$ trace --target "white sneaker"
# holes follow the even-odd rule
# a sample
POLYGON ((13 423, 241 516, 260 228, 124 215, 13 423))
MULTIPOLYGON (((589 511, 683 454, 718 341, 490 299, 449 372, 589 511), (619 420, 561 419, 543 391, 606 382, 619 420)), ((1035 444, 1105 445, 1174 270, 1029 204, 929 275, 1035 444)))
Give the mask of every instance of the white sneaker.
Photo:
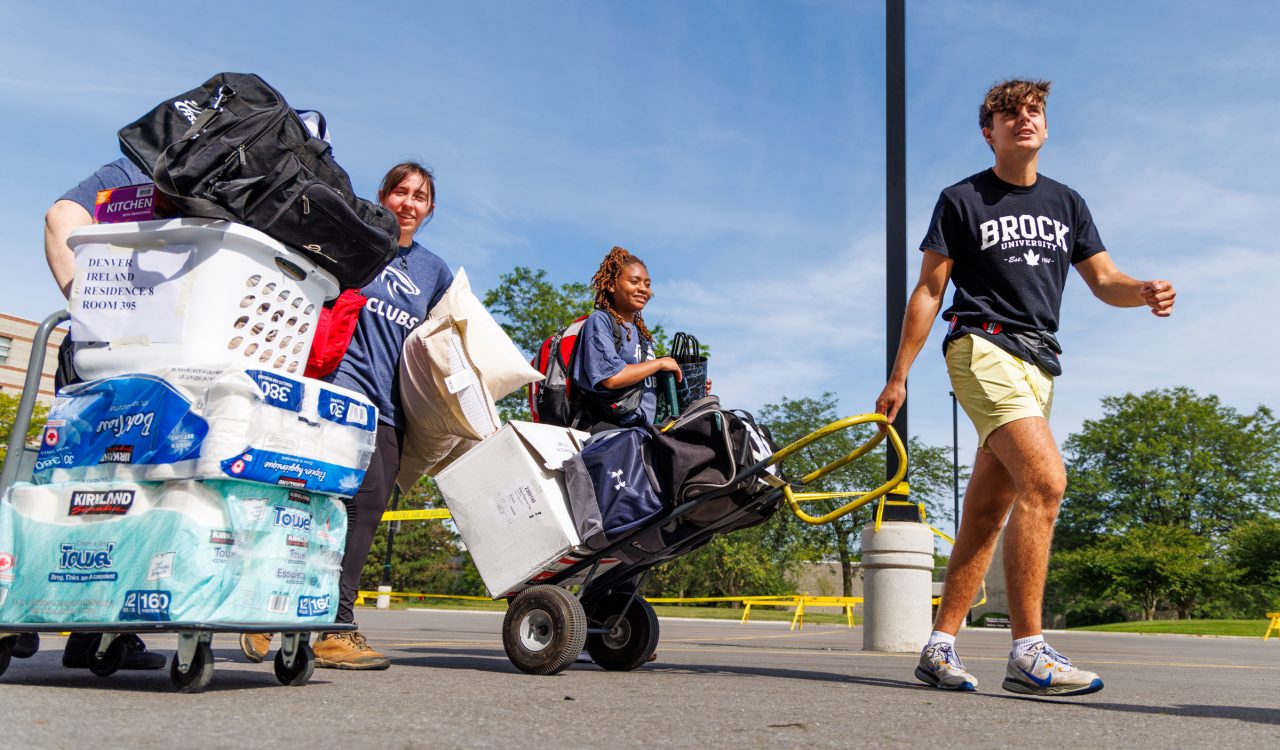
POLYGON ((935 643, 924 648, 915 671, 915 676, 924 682, 939 689, 965 691, 976 691, 978 682, 976 678, 966 671, 952 644, 946 643, 935 643))
POLYGON ((1045 642, 1041 642, 1018 658, 1009 660, 1003 685, 1004 690, 1022 694, 1048 696, 1084 695, 1100 691, 1104 687, 1103 682, 1097 674, 1076 668, 1066 657, 1056 651, 1045 642))

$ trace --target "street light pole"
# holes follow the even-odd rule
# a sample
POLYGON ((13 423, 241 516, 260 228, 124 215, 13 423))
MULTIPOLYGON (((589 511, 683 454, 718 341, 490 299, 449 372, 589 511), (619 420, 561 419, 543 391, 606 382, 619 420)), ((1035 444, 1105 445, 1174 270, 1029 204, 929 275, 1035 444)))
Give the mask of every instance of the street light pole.
MULTIPOLYGON (((907 270, 906 247, 906 135, 905 0, 886 0, 886 312, 886 379, 891 375, 899 344, 906 304, 907 270)), ((905 441, 909 439, 908 416, 909 400, 904 400, 894 421, 894 427, 905 441)), ((887 451, 886 479, 893 477, 898 469, 897 458, 893 451, 887 451)))

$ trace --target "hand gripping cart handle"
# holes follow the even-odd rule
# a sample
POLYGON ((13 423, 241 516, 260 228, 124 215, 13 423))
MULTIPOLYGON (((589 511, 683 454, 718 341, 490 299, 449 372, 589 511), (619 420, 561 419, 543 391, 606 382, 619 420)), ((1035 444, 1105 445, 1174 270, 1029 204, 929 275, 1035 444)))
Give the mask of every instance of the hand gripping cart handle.
POLYGON ((829 424, 778 451, 765 462, 764 466, 776 465, 808 446, 842 430, 862 424, 877 424, 881 429, 860 446, 846 455, 800 478, 796 483, 782 487, 784 499, 795 516, 806 524, 817 525, 829 523, 886 495, 901 483, 907 471, 907 456, 902 440, 885 416, 876 412, 848 417, 829 424), (803 487, 847 465, 875 449, 887 437, 896 454, 898 468, 894 476, 878 487, 869 491, 829 492, 796 492, 792 486, 803 487), (851 501, 832 511, 817 517, 808 514, 800 508, 799 502, 836 499, 853 496, 851 501))

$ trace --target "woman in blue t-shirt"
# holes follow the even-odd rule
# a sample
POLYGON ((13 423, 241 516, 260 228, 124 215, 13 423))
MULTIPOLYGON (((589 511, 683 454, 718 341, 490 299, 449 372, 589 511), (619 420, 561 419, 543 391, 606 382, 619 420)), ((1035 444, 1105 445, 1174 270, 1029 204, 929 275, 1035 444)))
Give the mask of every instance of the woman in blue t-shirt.
POLYGON ((572 374, 574 385, 586 395, 588 413, 592 422, 624 426, 654 422, 657 413, 656 374, 665 371, 672 372, 678 381, 683 377, 679 364, 671 357, 655 358, 652 336, 643 320, 642 311, 652 296, 650 275, 644 262, 623 248, 615 246, 604 259, 592 280, 592 286, 596 289, 595 310, 585 321, 580 331, 572 374), (630 399, 625 398, 638 384, 640 388, 630 399), (611 405, 619 405, 621 410, 611 409, 611 405))
MULTIPOLYGON (((361 573, 398 472, 405 419, 399 399, 398 374, 402 347, 413 328, 423 321, 451 284, 454 278, 445 262, 413 238, 430 219, 436 205, 433 173, 416 161, 398 164, 385 175, 378 193, 379 202, 397 218, 400 230, 399 253, 375 279, 359 291, 367 300, 358 315, 357 325, 345 355, 334 371, 323 379, 363 394, 379 409, 376 448, 361 487, 353 498, 346 499, 349 521, 346 546, 342 562, 336 623, 354 623, 353 605, 361 573)), ((388 668, 389 658, 371 648, 357 630, 327 635, 313 645, 318 667, 367 670, 388 668)), ((246 634, 240 640, 245 655, 255 662, 264 658, 269 648, 269 636, 246 634)))

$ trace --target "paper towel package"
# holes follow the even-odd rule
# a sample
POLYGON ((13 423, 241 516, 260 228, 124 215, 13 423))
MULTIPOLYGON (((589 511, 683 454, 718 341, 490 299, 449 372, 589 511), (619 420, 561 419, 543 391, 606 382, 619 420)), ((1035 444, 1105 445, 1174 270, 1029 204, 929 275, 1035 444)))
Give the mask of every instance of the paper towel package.
POLYGON ((346 510, 339 498, 253 483, 228 480, 204 482, 23 484, 15 485, 0 501, 0 622, 11 624, 152 622, 327 623, 335 618, 340 563, 345 542, 346 510))
POLYGON ((522 422, 509 422, 498 432, 480 442, 436 476, 436 482, 490 595, 496 598, 513 594, 569 565, 562 562, 580 543, 570 511, 560 465, 579 450, 587 434, 560 427, 522 422))
POLYGON ((235 478, 333 494, 352 495, 358 489, 376 444, 377 408, 359 394, 317 380, 286 377, 273 372, 215 367, 176 367, 156 372, 123 375, 69 386, 60 392, 47 419, 33 477, 35 483, 235 478))

